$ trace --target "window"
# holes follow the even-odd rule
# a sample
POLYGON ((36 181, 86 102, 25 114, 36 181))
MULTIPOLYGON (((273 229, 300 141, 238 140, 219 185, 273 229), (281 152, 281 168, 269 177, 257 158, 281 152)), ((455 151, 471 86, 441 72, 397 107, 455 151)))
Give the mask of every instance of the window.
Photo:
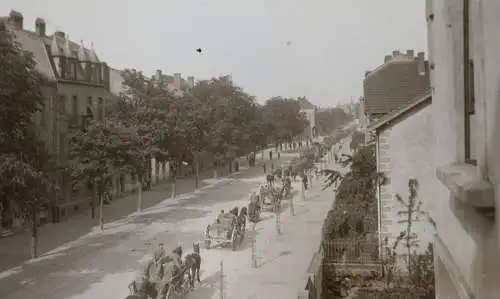
POLYGON ((463 5, 463 33, 464 41, 463 46, 464 86, 464 159, 466 163, 472 164, 476 164, 475 158, 473 152, 472 130, 471 129, 474 123, 475 105, 475 89, 474 82, 475 78, 474 69, 474 62, 471 58, 471 51, 470 45, 472 40, 470 34, 470 23, 469 12, 470 4, 468 0, 464 0, 463 5))
POLYGON ((59 95, 58 98, 58 112, 60 116, 64 116, 66 112, 66 97, 63 95, 59 95))
MULTIPOLYGON (((41 110, 40 111, 40 123, 41 127, 46 128, 46 105, 43 105, 41 110)), ((49 99, 49 101, 52 101, 52 99, 49 99)))
POLYGON ((72 119, 73 123, 77 123, 78 121, 78 103, 78 99, 77 95, 74 95, 72 99, 72 119))
POLYGON ((66 148, 65 146, 66 138, 65 134, 59 134, 59 155, 60 159, 65 157, 66 153, 66 148))
POLYGON ((103 116, 104 102, 103 98, 99 97, 98 99, 98 103, 97 112, 98 121, 103 121, 103 116))

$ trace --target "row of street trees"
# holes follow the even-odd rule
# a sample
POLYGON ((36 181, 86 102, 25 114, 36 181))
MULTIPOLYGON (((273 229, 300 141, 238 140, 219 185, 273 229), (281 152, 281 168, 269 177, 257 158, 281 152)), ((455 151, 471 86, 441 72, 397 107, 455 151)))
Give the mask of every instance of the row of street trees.
MULTIPOLYGON (((123 73, 125 92, 111 100, 106 109, 106 116, 103 121, 88 120, 84 129, 71 135, 69 147, 69 165, 74 184, 93 185, 92 215, 100 207, 100 224, 102 229, 104 222, 102 211, 103 197, 112 185, 112 178, 118 173, 131 173, 137 178, 139 192, 138 199, 138 210, 142 210, 142 181, 150 179, 152 158, 160 162, 168 162, 174 185, 179 170, 187 165, 197 174, 196 186, 199 186, 198 173, 201 159, 211 157, 216 167, 231 165, 236 158, 264 148, 271 143, 288 142, 302 133, 307 122, 296 100, 278 97, 270 99, 263 105, 258 104, 255 98, 245 92, 226 76, 198 82, 191 90, 185 91, 182 95, 172 94, 163 82, 147 80, 141 72, 126 69, 123 73)), ((62 195, 53 175, 58 166, 47 146, 37 132, 37 114, 44 109, 45 100, 42 92, 47 84, 36 68, 36 63, 30 54, 23 51, 5 24, 0 24, 0 222, 5 211, 15 210, 18 216, 30 221, 33 238, 32 257, 36 256, 37 220, 39 211, 54 202, 54 197, 62 195)))

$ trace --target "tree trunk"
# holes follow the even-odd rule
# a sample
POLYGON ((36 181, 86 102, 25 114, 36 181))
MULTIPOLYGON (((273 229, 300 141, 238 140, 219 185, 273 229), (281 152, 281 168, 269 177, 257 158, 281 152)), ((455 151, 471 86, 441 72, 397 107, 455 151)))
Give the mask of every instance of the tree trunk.
POLYGON ((176 166, 174 162, 174 166, 171 168, 172 172, 172 190, 171 197, 172 199, 176 197, 176 193, 177 173, 177 164, 176 166))
POLYGON ((37 257, 38 237, 37 213, 37 210, 35 206, 33 206, 31 210, 31 259, 35 259, 37 257))
POLYGON ((195 188, 198 189, 199 189, 200 185, 199 168, 200 153, 199 155, 199 153, 195 153, 194 157, 195 167, 194 172, 195 170, 195 188))
POLYGON ((97 195, 99 202, 99 221, 100 229, 103 230, 104 228, 104 219, 103 208, 104 204, 103 199, 103 190, 102 186, 98 186, 100 187, 98 191, 98 197, 97 195))
POLYGON ((219 163, 217 160, 214 164, 213 174, 213 178, 216 179, 218 178, 218 171, 219 163))
POLYGON ((155 179, 157 186, 159 183, 159 177, 160 169, 159 171, 160 165, 160 164, 155 158, 155 179))
POLYGON ((137 182, 138 186, 138 197, 137 208, 137 212, 142 212, 143 208, 143 183, 144 179, 143 175, 139 175, 138 178, 137 182))
POLYGON ((95 207, 97 199, 97 183, 96 179, 93 180, 92 189, 92 193, 90 207, 91 207, 90 211, 91 215, 91 219, 95 219, 96 215, 95 214, 95 207))

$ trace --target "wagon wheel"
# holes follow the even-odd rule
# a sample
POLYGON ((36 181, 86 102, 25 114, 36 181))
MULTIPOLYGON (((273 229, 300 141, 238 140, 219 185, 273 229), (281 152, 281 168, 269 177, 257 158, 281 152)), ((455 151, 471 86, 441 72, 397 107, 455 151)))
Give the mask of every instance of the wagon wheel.
POLYGON ((243 241, 245 236, 245 232, 246 228, 245 229, 241 231, 239 238, 239 245, 241 245, 243 241))
POLYGON ((165 299, 176 299, 177 295, 176 297, 176 292, 173 284, 171 283, 170 282, 169 287, 167 293, 165 297, 165 299))
POLYGON ((234 252, 237 248, 237 244, 238 246, 237 241, 238 235, 236 227, 234 227, 232 231, 231 239, 232 245, 232 249, 234 252))
POLYGON ((206 229, 205 230, 205 236, 204 241, 205 249, 210 249, 211 242, 210 231, 210 225, 207 225, 206 229))

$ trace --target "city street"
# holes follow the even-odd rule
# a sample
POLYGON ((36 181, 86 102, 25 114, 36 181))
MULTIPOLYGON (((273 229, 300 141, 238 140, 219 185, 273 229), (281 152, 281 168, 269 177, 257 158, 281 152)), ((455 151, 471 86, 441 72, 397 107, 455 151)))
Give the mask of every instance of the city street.
MULTIPOLYGON (((160 188, 146 196, 156 197, 149 201, 150 205, 160 196, 164 199, 155 205, 146 209, 141 213, 136 213, 114 221, 109 219, 102 232, 96 226, 87 234, 76 240, 63 244, 44 253, 41 257, 0 273, 0 298, 7 299, 41 298, 50 299, 90 298, 84 294, 90 286, 97 283, 104 287, 101 291, 93 289, 102 298, 124 298, 128 293, 127 285, 133 278, 154 249, 162 242, 169 251, 177 245, 182 245, 185 252, 190 252, 192 241, 201 241, 201 234, 204 227, 213 221, 221 209, 230 210, 235 204, 246 205, 249 193, 265 181, 260 156, 256 168, 241 167, 240 172, 218 179, 205 179, 200 190, 188 193, 180 188, 180 192, 185 192, 174 199, 168 199, 170 193, 168 189, 160 188)), ((17 248, 9 248, 4 244, 2 248, 2 259, 9 259, 9 255, 4 253, 8 248, 13 255, 17 248)), ((74 230, 76 236, 80 228, 71 226, 77 221, 69 221, 66 225, 66 230, 74 230)), ((279 164, 284 163, 296 154, 282 154, 279 164)), ((278 162, 274 159, 272 163, 277 166, 278 162)), ((266 155, 266 163, 270 163, 266 155)))

